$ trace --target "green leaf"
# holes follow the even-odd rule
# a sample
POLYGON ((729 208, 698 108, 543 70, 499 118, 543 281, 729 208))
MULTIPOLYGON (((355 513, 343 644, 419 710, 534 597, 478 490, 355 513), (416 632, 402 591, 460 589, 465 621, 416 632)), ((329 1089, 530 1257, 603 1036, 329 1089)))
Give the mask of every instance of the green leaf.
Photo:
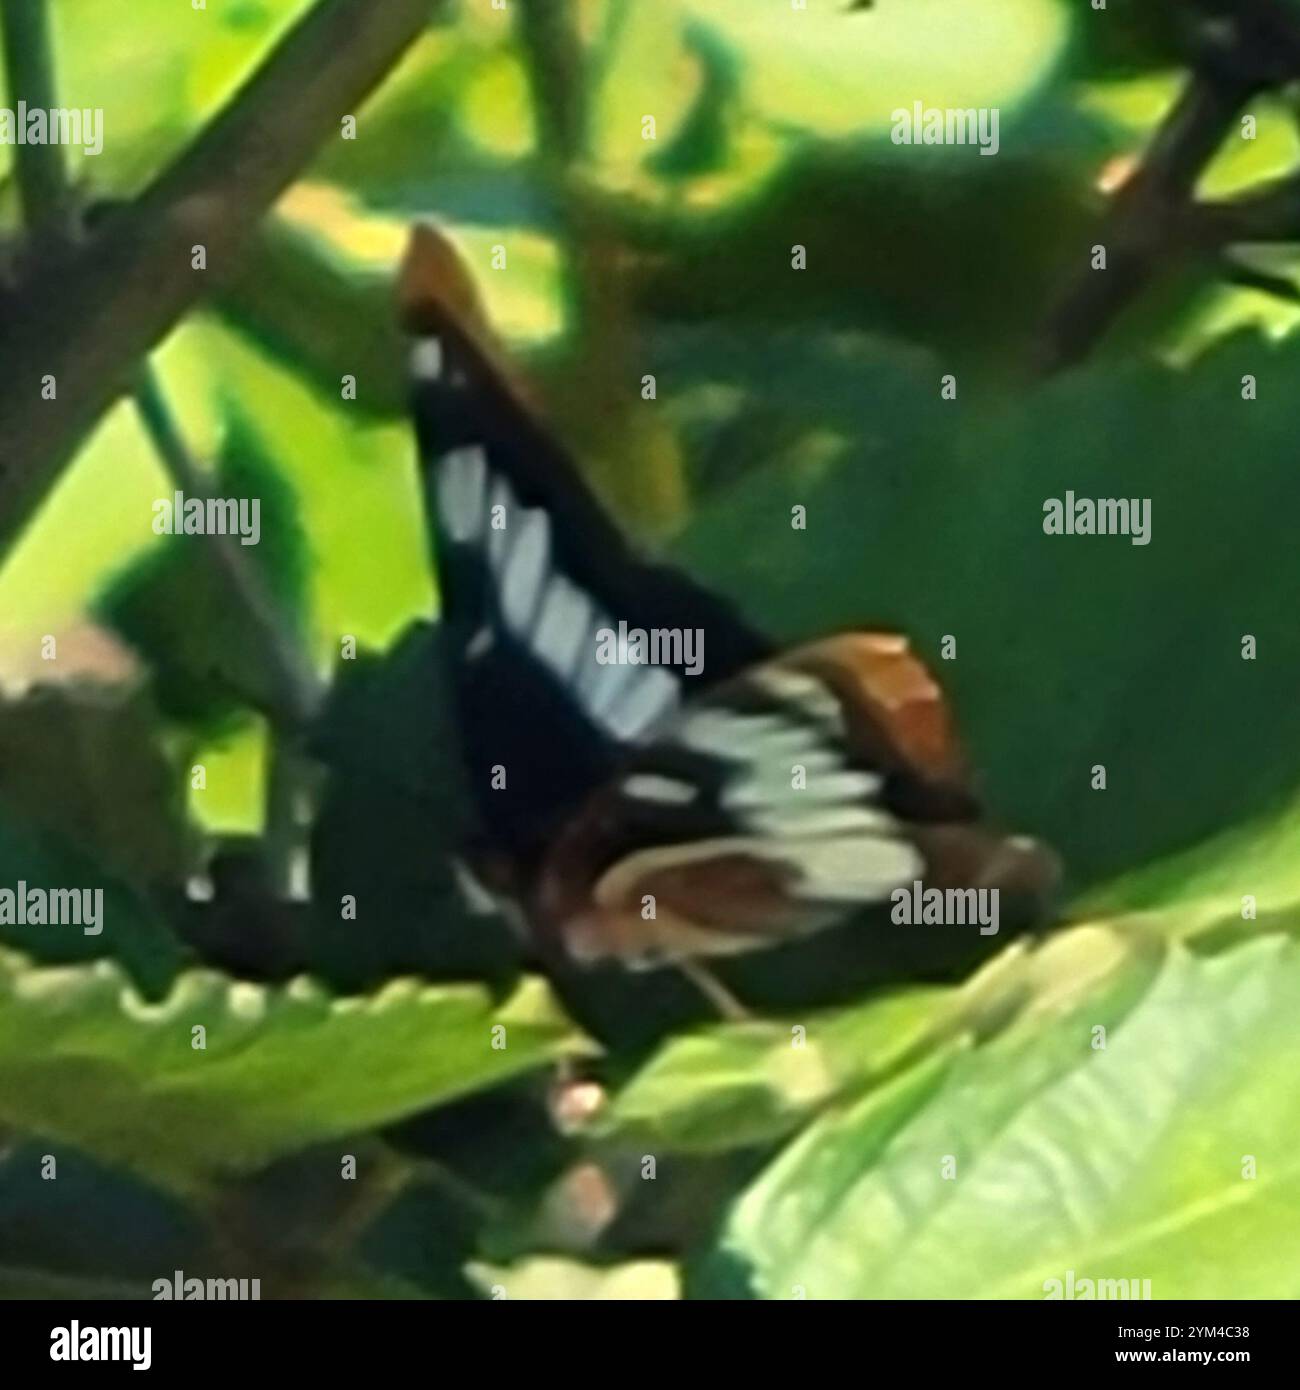
POLYGON ((920 100, 926 105, 1011 108, 1036 86, 1062 55, 1072 24, 1065 8, 1046 0, 971 0, 956 8, 945 0, 913 0, 907 5, 877 5, 871 12, 849 13, 837 0, 816 0, 798 14, 781 4, 756 9, 748 0, 683 0, 685 11, 727 35, 745 64, 748 102, 774 124, 804 129, 829 138, 866 133, 887 139, 894 110, 920 100), (943 42, 925 42, 920 36, 941 34, 943 42))
POLYGON ((1076 910, 1100 916, 1118 912, 1145 913, 1151 926, 1188 940, 1198 949, 1210 949, 1219 944, 1239 943, 1242 938, 1265 930, 1296 931, 1300 923, 1300 802, 1292 798, 1276 811, 1229 828, 1184 851, 1141 865, 1081 898, 1076 910))
POLYGON ((8 952, 0 954, 0 1123, 69 1143, 172 1188, 199 1189, 223 1175, 251 1170, 307 1145, 369 1129, 501 1081, 589 1046, 559 1011, 545 983, 528 978, 499 1006, 480 986, 432 986, 412 979, 394 980, 372 996, 335 998, 304 977, 280 989, 251 984, 212 971, 188 971, 158 1005, 142 1002, 117 968, 106 961, 90 967, 42 968, 8 952), (191 1048, 193 1026, 206 1028, 206 1050, 191 1048), (493 1028, 502 1025, 506 1046, 493 1048, 493 1028))
POLYGON ((153 996, 164 992, 187 955, 173 930, 150 900, 121 878, 107 873, 101 866, 58 835, 35 830, 7 809, 0 811, 0 887, 16 891, 19 883, 41 890, 77 889, 102 892, 99 932, 91 934, 75 924, 0 923, 0 943, 25 951, 42 962, 71 963, 113 956, 130 975, 136 986, 153 996))
POLYGON ((915 1072, 859 1101, 829 1111, 783 1152, 735 1205, 722 1239, 725 1252, 748 1263, 756 1290, 764 1296, 841 1298, 1042 1297, 1067 1278, 1149 1280, 1156 1298, 1260 1297, 1300 1287, 1300 1160, 1300 1102, 1291 1083, 1300 1055, 1294 1020, 1300 1001, 1300 950, 1275 936, 1207 961, 1175 948, 1146 997, 1117 1022, 1103 999, 1094 999, 1042 1027, 1030 1019, 917 1084, 915 1072), (1095 1048, 1096 1026, 1109 1027, 1104 1050, 1095 1048))
POLYGON ((149 1284, 165 1271, 194 1266, 207 1252, 207 1232, 199 1215, 180 1201, 145 1184, 133 1176, 95 1163, 78 1153, 62 1150, 51 1156, 47 1143, 15 1142, 0 1151, 0 1229, 3 1233, 3 1261, 0 1265, 0 1297, 9 1280, 19 1287, 25 1280, 34 1289, 47 1279, 56 1290, 62 1281, 122 1281, 138 1291, 103 1296, 149 1296, 149 1284), (51 1170, 46 1156, 54 1158, 56 1166, 51 1170), (83 1219, 92 1210, 94 1222, 83 1219))
POLYGON ((1063 8, 1046 0, 973 0, 956 11, 944 0, 915 0, 907 6, 877 7, 870 13, 851 14, 835 0, 814 0, 805 11, 774 4, 758 10, 747 0, 657 0, 618 7, 617 26, 594 96, 597 165, 625 185, 632 167, 646 158, 669 178, 713 171, 723 150, 725 108, 735 106, 746 123, 732 166, 777 138, 791 146, 811 136, 829 141, 874 140, 887 158, 911 155, 889 143, 894 110, 920 100, 930 105, 1001 108, 1006 115, 1031 96, 1063 56, 1072 25, 1063 8), (656 144, 643 139, 640 122, 648 112, 656 116, 656 144), (926 36, 942 29, 943 45, 926 42, 926 36), (674 155, 655 158, 667 145, 674 155))
POLYGON ((589 1128, 590 1135, 685 1152, 721 1151, 776 1140, 834 1102, 877 1087, 956 1043, 994 1036, 1018 1020, 1051 1017, 1074 1008, 1093 991, 1124 990, 1113 995, 1116 1008, 1146 985, 1159 959, 1163 944, 1138 926, 1131 930, 1092 925, 1057 933, 1031 949, 1023 940, 1006 949, 959 987, 895 990, 845 1008, 810 1014, 802 1021, 721 1024, 670 1039, 618 1092, 589 1128))
MULTIPOLYGON (((754 471, 697 515, 679 554, 784 641, 864 624, 901 630, 942 678, 989 804, 1002 819, 1061 847, 1075 891, 1171 853, 1273 808, 1300 780, 1300 726, 1294 692, 1300 637, 1288 599, 1300 577, 1288 508, 1297 410, 1286 384, 1300 368, 1300 346, 1244 336, 1219 345, 1183 371, 1150 362, 1090 366, 1036 389, 980 400, 940 399, 941 360, 901 356, 854 334, 794 342, 776 335, 751 350, 775 369, 762 377, 767 404, 804 418, 808 445, 754 471), (1150 498, 1151 541, 1044 534, 1044 501, 1075 496, 1150 498), (1267 658, 1242 660, 1242 634, 1254 635, 1267 658), (1242 401, 1241 381, 1249 373, 1263 384, 1258 400, 1242 401), (793 503, 807 507, 807 532, 790 527, 793 503), (944 635, 957 638, 956 660, 938 659, 944 635), (1108 768, 1107 790, 1093 791, 1091 769, 1108 768), (1230 554, 1232 564, 1207 565, 1207 556, 1230 554)), ((738 350, 697 369, 703 379, 749 391, 738 350)))
POLYGON ((707 1028, 670 1039, 616 1095, 591 1129, 593 1136, 641 1142, 659 1149, 706 1152, 740 1147, 779 1138, 848 1085, 863 1084, 886 1072, 923 1039, 948 995, 943 990, 908 990, 855 1008, 811 1015, 801 1024, 758 1021, 707 1028))
POLYGON ((508 979, 519 970, 521 942, 498 914, 469 912, 451 861, 471 837, 472 813, 463 782, 457 730, 449 702, 440 627, 415 623, 388 652, 340 662, 330 700, 313 741, 329 770, 312 832, 311 864, 315 926, 311 938, 311 969, 344 988, 361 988, 400 970, 438 978, 508 979), (343 919, 340 906, 344 894, 356 900, 356 918, 343 919))

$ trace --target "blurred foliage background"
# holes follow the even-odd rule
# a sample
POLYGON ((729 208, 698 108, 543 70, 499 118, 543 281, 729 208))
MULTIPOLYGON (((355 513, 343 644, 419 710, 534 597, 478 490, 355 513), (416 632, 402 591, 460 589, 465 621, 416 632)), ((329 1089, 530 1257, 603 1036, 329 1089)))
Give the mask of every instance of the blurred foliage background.
MULTIPOLYGON (((0 1293, 141 1296, 170 1271, 262 1279, 266 1297, 1038 1297, 1053 1277, 1151 1279, 1156 1298, 1300 1294, 1298 1148, 1300 641, 1293 509, 1298 347, 1290 184, 1300 150, 1286 45, 1288 4, 884 0, 853 14, 839 0, 464 0, 444 5, 307 165, 150 357, 149 374, 95 423, 24 526, 0 518, 0 882, 104 887, 104 934, 0 925, 0 1293), (435 218, 471 266, 493 330, 609 505, 639 538, 685 563, 782 640, 868 623, 903 629, 944 678, 994 814, 1057 845, 1069 869, 1061 920, 1029 941, 910 939, 872 920, 727 970, 755 1021, 722 1025, 673 977, 531 976, 503 922, 467 913, 447 861, 459 824, 455 738, 439 687, 437 610, 390 299, 394 266, 414 219, 435 218), (1100 241, 1123 254, 1125 182, 1167 134, 1192 83, 1230 83, 1265 48, 1270 58, 1197 163, 1181 207, 1255 218, 1249 248, 1148 216, 1139 291, 1095 342, 1044 347, 1057 305, 1100 241), (187 482, 262 499, 262 544, 234 553, 152 533, 153 503, 187 482), (1153 543, 1043 536, 1041 504, 1067 492, 1152 499, 1153 543), (1000 109, 1001 152, 892 144, 891 112, 914 104, 1000 109)), ((48 41, 61 104, 104 109, 103 155, 68 155, 74 218, 132 201, 245 93, 247 80, 332 0, 60 1, 48 41)), ((12 294, 43 272, 12 147, 0 147, 0 208, 12 294)))

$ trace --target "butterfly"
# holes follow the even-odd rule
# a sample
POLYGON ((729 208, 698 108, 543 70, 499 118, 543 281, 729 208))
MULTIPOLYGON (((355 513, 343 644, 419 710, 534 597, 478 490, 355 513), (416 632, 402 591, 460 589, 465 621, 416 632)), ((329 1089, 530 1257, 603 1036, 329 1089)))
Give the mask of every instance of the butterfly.
POLYGON ((842 921, 903 887, 989 888, 1035 901, 1046 898, 1056 879, 1056 858, 1043 844, 986 826, 942 691, 902 635, 876 631, 842 632, 782 651, 728 603, 680 570, 642 555, 614 523, 502 361, 466 270, 442 234, 422 225, 413 232, 398 285, 401 315, 411 341, 412 406, 465 762, 496 883, 505 884, 537 940, 581 963, 613 959, 633 967, 689 962, 782 944, 842 921))

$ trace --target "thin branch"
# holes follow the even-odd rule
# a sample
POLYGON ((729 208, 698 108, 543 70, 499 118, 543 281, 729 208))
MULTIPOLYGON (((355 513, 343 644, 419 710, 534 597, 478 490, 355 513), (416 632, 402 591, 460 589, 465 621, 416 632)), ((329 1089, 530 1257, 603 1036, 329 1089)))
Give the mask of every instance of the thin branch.
POLYGON ((47 493, 64 462, 104 410, 132 386, 139 361, 207 290, 236 270, 241 250, 257 222, 346 114, 351 113, 423 30, 434 0, 320 0, 286 35, 237 96, 135 203, 111 215, 83 246, 50 250, 8 305, 0 331, 0 507, 0 556, 47 493), (193 247, 204 246, 209 270, 192 270, 193 247), (44 378, 55 379, 56 399, 43 399, 44 378))
POLYGON ((584 151, 587 135, 586 86, 583 51, 571 0, 519 0, 519 34, 526 62, 541 149, 560 169, 567 169, 584 151))
MULTIPOLYGON (((259 573, 250 563, 237 535, 210 533, 205 538, 208 552, 239 608, 248 616, 256 642, 265 658, 274 689, 272 708, 264 711, 289 731, 303 728, 317 712, 324 696, 324 687, 308 661, 297 636, 259 573)), ((190 453, 155 373, 147 363, 139 375, 133 398, 146 431, 170 478, 186 496, 207 497, 212 489, 190 453)))
POLYGON ((587 135, 586 81, 583 49, 574 14, 572 0, 520 0, 516 14, 518 39, 528 77, 537 134, 541 168, 558 212, 563 231, 565 283, 572 298, 575 323, 586 331, 594 299, 601 294, 600 272, 589 252, 594 228, 585 206, 585 197, 573 178, 574 170, 586 151, 587 135))
MULTIPOLYGON (((0 13, 0 32, 3 36, 6 81, 9 103, 16 109, 21 101, 30 109, 50 110, 56 108, 56 84, 47 0, 9 0, 0 13)), ((15 146, 14 158, 17 187, 25 224, 33 230, 58 231, 67 212, 65 167, 62 147, 52 141, 44 143, 23 143, 15 146)))
POLYGON ((1105 270, 1084 269, 1078 272, 1052 311, 1039 349, 1039 366, 1049 373, 1084 358, 1114 321, 1146 287, 1159 269, 1167 268, 1171 250, 1171 232, 1184 221, 1190 189, 1223 140, 1235 116, 1257 87, 1244 81, 1227 82, 1201 73, 1192 76, 1158 133, 1143 164, 1115 198, 1110 214, 1094 240, 1106 250, 1105 270))
POLYGON ((1120 314, 1185 251, 1199 249, 1194 234, 1201 226, 1193 197, 1196 185, 1230 131, 1240 110, 1258 93, 1300 75, 1300 23, 1273 0, 1195 0, 1205 18, 1196 65, 1174 106, 1159 126, 1138 170, 1116 195, 1106 219, 1092 241, 1106 248, 1106 270, 1080 269, 1050 313, 1038 350, 1038 366, 1048 373, 1084 358, 1120 314))

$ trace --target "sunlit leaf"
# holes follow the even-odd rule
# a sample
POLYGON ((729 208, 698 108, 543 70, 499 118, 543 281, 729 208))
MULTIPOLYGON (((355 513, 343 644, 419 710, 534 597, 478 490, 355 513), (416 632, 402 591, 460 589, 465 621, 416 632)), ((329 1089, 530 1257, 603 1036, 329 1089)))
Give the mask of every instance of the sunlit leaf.
POLYGON ((1295 947, 1275 937, 1208 962, 1176 952, 1147 996, 1098 1046, 1095 1029, 1107 1020, 1098 1004, 1073 1012, 1046 1029, 1024 1027, 957 1060, 939 1081, 918 1092, 912 1079, 826 1114, 787 1149, 742 1198, 732 1214, 723 1243, 749 1262, 758 1291, 768 1297, 872 1298, 923 1297, 1059 1297, 1066 1278, 1148 1281, 1152 1298, 1268 1295, 1297 1284, 1296 1196, 1300 1181, 1293 1140, 1299 1118, 1289 1079, 1300 1056, 1292 1022, 1300 995, 1300 960, 1295 947))
POLYGON ((481 986, 433 986, 410 979, 393 980, 374 996, 334 998, 305 977, 281 989, 246 983, 207 970, 183 974, 161 1002, 146 1005, 112 964, 41 969, 10 953, 0 954, 0 1122, 78 1147, 172 1188, 197 1190, 222 1175, 253 1169, 305 1146, 380 1125, 512 1077, 584 1047, 583 1039, 559 1012, 544 984, 531 978, 498 1006, 481 986), (206 1029, 205 1048, 192 1046, 196 1026, 206 1029))

